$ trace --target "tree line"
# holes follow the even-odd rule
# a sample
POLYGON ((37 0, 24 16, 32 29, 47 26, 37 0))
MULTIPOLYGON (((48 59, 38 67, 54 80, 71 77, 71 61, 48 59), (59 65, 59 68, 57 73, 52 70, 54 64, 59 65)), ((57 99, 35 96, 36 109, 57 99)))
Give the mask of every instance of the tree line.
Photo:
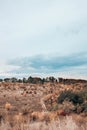
POLYGON ((31 76, 27 78, 25 78, 25 77, 21 79, 15 77, 9 78, 0 79, 0 82, 8 82, 17 83, 15 82, 22 83, 31 83, 35 84, 38 83, 42 83, 43 84, 45 82, 52 82, 53 83, 59 81, 57 79, 52 76, 44 78, 37 77, 33 77, 31 76))
POLYGON ((69 79, 65 78, 67 79, 63 78, 58 77, 60 78, 56 78, 52 76, 44 78, 37 77, 33 77, 31 76, 27 78, 25 78, 25 77, 21 79, 15 77, 9 78, 0 79, 0 82, 8 82, 17 83, 15 82, 22 83, 31 83, 35 84, 39 83, 44 84, 42 83, 49 82, 53 83, 57 82, 68 85, 69 84, 83 83, 87 83, 87 80, 77 79, 69 79))

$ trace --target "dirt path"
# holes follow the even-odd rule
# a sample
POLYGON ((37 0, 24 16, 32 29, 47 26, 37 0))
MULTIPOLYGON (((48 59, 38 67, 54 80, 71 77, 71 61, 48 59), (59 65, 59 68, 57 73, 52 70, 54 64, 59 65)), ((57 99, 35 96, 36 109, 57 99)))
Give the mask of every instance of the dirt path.
POLYGON ((42 107, 42 111, 45 111, 43 112, 47 111, 47 110, 46 106, 44 102, 44 98, 41 98, 40 102, 42 107))

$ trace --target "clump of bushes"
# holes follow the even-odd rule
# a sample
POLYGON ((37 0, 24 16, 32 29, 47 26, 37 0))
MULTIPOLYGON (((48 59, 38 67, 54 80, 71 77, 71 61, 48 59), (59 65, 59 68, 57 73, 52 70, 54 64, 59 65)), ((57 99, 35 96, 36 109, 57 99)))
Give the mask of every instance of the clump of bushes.
POLYGON ((81 104, 77 104, 75 107, 74 112, 78 114, 82 113, 86 114, 84 115, 87 116, 87 102, 85 102, 81 104))
POLYGON ((79 96, 83 98, 83 100, 87 100, 87 90, 83 90, 79 92, 79 96))
POLYGON ((84 91, 75 92, 68 90, 67 92, 66 90, 62 92, 61 93, 57 99, 58 106, 60 104, 61 104, 63 108, 63 109, 68 110, 69 108, 69 111, 72 111, 79 114, 79 113, 83 113, 87 114, 87 91, 82 90, 84 91), (72 103, 72 107, 70 104, 71 107, 67 106, 67 100, 69 105, 69 103, 72 103), (66 108, 68 109, 65 109, 66 108))
POLYGON ((57 100, 57 103, 62 103, 66 100, 73 103, 74 105, 81 104, 82 104, 84 100, 83 101, 83 97, 78 94, 80 93, 75 93, 69 90, 67 91, 65 91, 67 90, 63 91, 60 95, 57 100))

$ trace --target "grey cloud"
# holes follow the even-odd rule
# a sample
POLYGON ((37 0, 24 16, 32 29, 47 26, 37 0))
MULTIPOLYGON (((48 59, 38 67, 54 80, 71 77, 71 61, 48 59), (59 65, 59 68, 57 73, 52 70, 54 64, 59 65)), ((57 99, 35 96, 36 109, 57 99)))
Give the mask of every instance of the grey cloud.
POLYGON ((49 56, 49 57, 37 55, 39 56, 36 56, 28 57, 16 59, 9 61, 10 66, 11 65, 20 66, 20 69, 16 70, 18 71, 14 70, 18 73, 22 73, 21 72, 25 73, 34 72, 47 73, 54 72, 58 71, 63 70, 63 71, 67 69, 68 71, 68 69, 74 67, 72 68, 76 67, 78 68, 80 66, 85 66, 83 65, 87 66, 87 57, 86 53, 77 53, 79 54, 75 54, 68 56, 49 56))

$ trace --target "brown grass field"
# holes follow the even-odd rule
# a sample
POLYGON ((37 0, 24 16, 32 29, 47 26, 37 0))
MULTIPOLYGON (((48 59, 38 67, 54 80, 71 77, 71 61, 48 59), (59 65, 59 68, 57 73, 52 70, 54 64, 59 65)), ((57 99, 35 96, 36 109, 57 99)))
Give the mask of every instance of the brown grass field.
POLYGON ((1 82, 0 85, 0 130, 87 130, 87 114, 86 110, 87 106, 87 101, 86 97, 87 93, 86 94, 87 88, 87 83, 63 84, 64 83, 53 82, 55 83, 48 82, 43 84, 37 83, 38 84, 24 83, 19 83, 1 82), (72 101, 73 100, 63 100, 62 103, 58 103, 58 98, 61 94, 63 92, 67 92, 65 91, 76 93, 80 93, 81 98, 82 96, 84 97, 84 101, 83 102, 79 104, 79 103, 74 104, 72 101))

